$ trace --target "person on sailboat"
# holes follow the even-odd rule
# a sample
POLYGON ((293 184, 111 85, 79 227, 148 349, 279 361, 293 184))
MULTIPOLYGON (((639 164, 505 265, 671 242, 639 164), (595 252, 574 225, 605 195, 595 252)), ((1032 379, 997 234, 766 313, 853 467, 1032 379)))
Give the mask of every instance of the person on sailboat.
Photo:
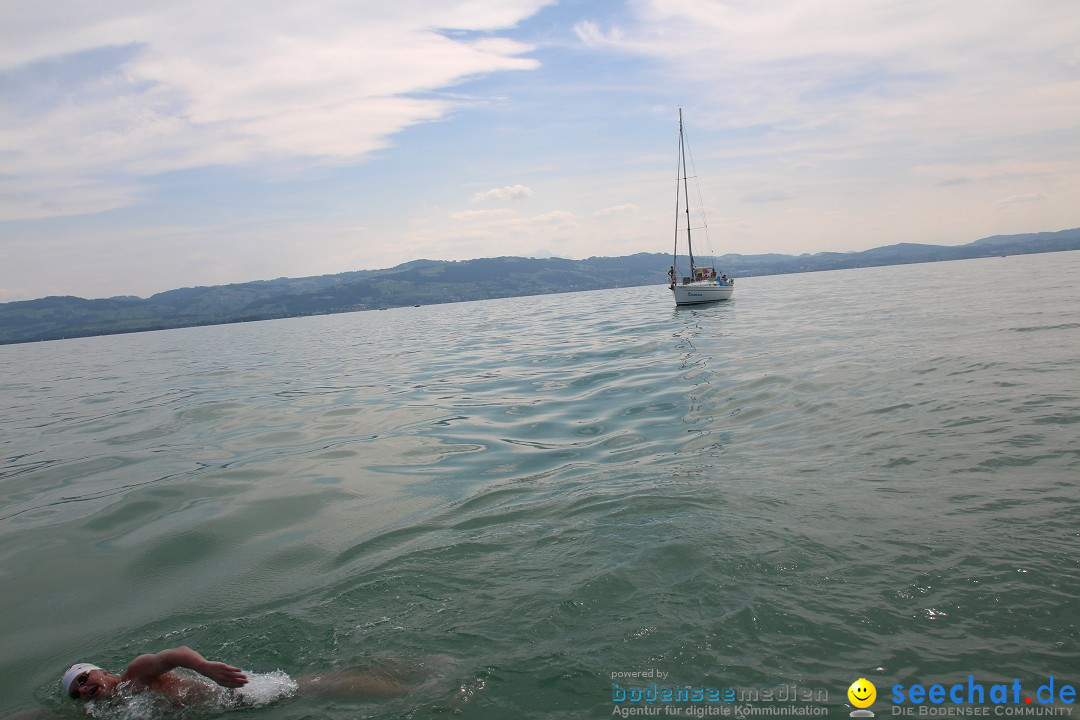
POLYGON ((670 288, 673 289, 676 284, 676 274, 674 266, 671 266, 669 269, 668 275, 670 283, 670 288))

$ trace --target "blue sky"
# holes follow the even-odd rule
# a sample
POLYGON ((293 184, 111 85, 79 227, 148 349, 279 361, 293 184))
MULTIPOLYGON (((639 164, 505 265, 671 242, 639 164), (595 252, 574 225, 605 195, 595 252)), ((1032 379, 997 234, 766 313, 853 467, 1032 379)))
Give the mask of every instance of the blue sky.
POLYGON ((504 255, 582 257, 671 251, 678 107, 683 107, 715 253, 848 251, 901 242, 962 244, 989 235, 1080 227, 1080 11, 1075 0, 562 0, 288 0, 189 0, 183 3, 113 0, 59 6, 28 0, 0 0, 0 302, 66 294, 90 297, 151 294, 178 287, 387 267, 418 258, 455 260, 504 255))

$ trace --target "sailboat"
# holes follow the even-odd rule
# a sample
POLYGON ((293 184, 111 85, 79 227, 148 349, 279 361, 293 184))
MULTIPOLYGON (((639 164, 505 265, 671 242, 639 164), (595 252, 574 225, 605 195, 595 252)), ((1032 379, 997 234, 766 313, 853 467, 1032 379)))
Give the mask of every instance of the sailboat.
POLYGON ((677 306, 702 304, 731 298, 734 291, 734 280, 722 274, 718 276, 716 269, 710 265, 696 266, 692 243, 689 201, 686 164, 686 146, 681 107, 679 113, 679 166, 676 186, 677 193, 675 233, 675 244, 672 267, 669 271, 669 287, 673 292, 677 306), (678 269, 678 254, 680 233, 679 222, 679 215, 685 211, 686 221, 685 236, 690 266, 690 274, 680 277, 678 269))

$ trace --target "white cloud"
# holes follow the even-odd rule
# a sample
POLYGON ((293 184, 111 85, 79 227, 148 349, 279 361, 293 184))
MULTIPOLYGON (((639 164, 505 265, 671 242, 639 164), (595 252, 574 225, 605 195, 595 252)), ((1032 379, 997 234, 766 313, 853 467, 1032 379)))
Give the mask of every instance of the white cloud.
POLYGON ((86 213, 122 207, 143 198, 143 193, 136 185, 112 184, 98 184, 86 179, 57 176, 50 178, 0 176, 0 218, 8 220, 24 220, 86 213))
POLYGON ((477 232, 502 231, 525 232, 531 233, 540 231, 544 227, 549 228, 556 225, 567 226, 575 225, 574 213, 562 210, 554 210, 548 212, 525 217, 518 217, 512 212, 486 212, 482 211, 475 213, 464 212, 455 214, 455 219, 476 221, 470 226, 470 231, 477 232))
POLYGON ((996 204, 1003 205, 1021 203, 1038 202, 1048 200, 1049 196, 1043 191, 1009 196, 998 200, 996 204))
POLYGON ((621 204, 597 210, 593 214, 594 217, 603 217, 615 215, 625 215, 634 213, 638 211, 638 206, 633 204, 621 204))
POLYGON ((943 160, 956 153, 991 157, 1002 150, 994 142, 1035 143, 1037 133, 1070 133, 1075 144, 1075 118, 1080 112, 1080 83, 1076 37, 1080 36, 1080 18, 1074 0, 1001 0, 988 12, 985 5, 964 0, 823 0, 814 3, 785 0, 645 0, 634 5, 638 14, 606 29, 593 21, 580 22, 575 28, 581 41, 599 51, 618 51, 651 57, 667 63, 684 84, 682 96, 694 99, 689 108, 695 125, 756 130, 759 136, 739 139, 753 151, 780 147, 790 162, 816 163, 837 149, 862 158, 889 153, 891 162, 921 161, 938 154, 943 160), (799 148, 786 144, 797 137, 799 148))
POLYGON ((526 186, 518 184, 517 185, 494 188, 483 192, 477 193, 472 197, 472 202, 477 203, 493 200, 495 201, 518 200, 526 199, 534 195, 533 190, 526 186))
POLYGON ((613 28, 607 31, 602 30, 596 22, 586 20, 578 23, 573 28, 576 35, 582 42, 591 47, 598 47, 608 44, 616 44, 620 42, 622 38, 622 34, 621 30, 617 28, 613 28))
POLYGON ((531 256, 529 248, 549 247, 553 253, 563 256, 571 254, 562 248, 576 246, 583 233, 574 213, 566 210, 553 210, 528 216, 519 216, 512 213, 471 214, 462 213, 461 224, 448 226, 442 218, 436 215, 422 219, 414 219, 408 232, 402 242, 408 246, 414 257, 457 259, 511 255, 531 256))
POLYGON ((748 193, 743 198, 743 202, 754 203, 768 203, 788 201, 792 197, 786 192, 778 190, 761 190, 748 193))
POLYGON ((539 224, 559 224, 572 222, 574 217, 574 213, 567 211, 561 211, 557 210, 546 213, 533 216, 528 221, 539 224))
POLYGON ((486 220, 503 217, 514 214, 514 210, 506 208, 501 209, 472 210, 453 213, 450 215, 451 219, 463 221, 486 220))
POLYGON ((411 125, 444 117, 461 99, 421 97, 415 94, 451 86, 478 74, 537 68, 528 46, 505 38, 450 32, 456 29, 488 32, 513 26, 552 0, 475 0, 367 2, 240 0, 226 5, 210 0, 158 5, 115 0, 73 5, 58 15, 53 7, 29 0, 7 1, 0 38, 0 67, 7 89, 0 101, 0 151, 5 155, 5 173, 33 186, 14 213, 0 218, 27 217, 34 207, 86 212, 112 208, 137 176, 200 166, 302 158, 310 162, 354 161, 387 144, 393 134, 411 125), (65 202, 63 189, 73 183, 98 186, 99 204, 88 191, 82 203, 65 202), (103 187, 114 183, 124 190, 103 187))

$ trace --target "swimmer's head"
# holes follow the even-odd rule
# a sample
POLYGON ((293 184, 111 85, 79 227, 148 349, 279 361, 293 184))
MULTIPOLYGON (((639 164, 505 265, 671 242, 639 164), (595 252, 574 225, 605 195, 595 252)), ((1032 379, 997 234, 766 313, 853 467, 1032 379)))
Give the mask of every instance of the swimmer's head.
POLYGON ((87 663, 76 663, 69 667, 62 676, 61 683, 63 691, 70 697, 74 699, 92 700, 108 696, 119 682, 120 678, 95 665, 87 663))

